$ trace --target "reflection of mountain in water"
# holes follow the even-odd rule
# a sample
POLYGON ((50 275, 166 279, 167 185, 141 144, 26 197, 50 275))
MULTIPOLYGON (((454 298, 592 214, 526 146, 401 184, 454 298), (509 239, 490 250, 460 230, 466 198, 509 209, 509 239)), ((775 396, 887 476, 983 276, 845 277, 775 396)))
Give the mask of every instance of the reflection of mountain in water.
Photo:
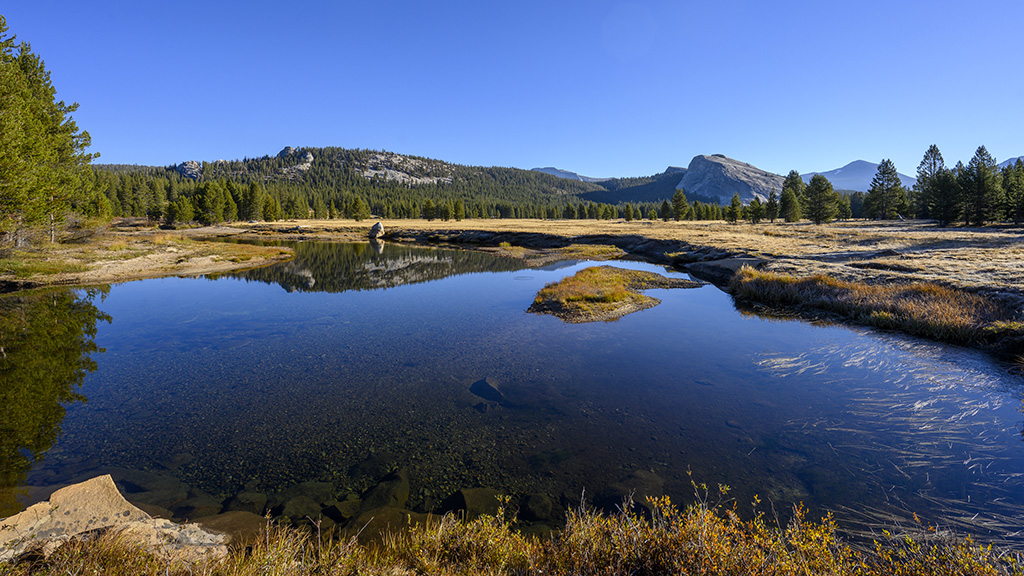
POLYGON ((380 289, 436 280, 459 274, 486 272, 501 272, 518 270, 527 267, 522 261, 474 251, 424 248, 388 244, 375 246, 365 243, 300 242, 296 243, 280 243, 294 249, 296 256, 294 260, 267 267, 231 274, 235 277, 269 283, 277 283, 289 291, 312 291, 335 292, 380 289))
POLYGON ((91 355, 103 351, 95 342, 97 320, 110 321, 110 317, 96 308, 92 301, 105 291, 93 289, 79 291, 62 289, 39 292, 20 293, 0 297, 0 518, 21 510, 16 487, 24 481, 27 473, 53 445, 59 435, 67 406, 85 399, 78 391, 86 375, 97 368, 91 355))

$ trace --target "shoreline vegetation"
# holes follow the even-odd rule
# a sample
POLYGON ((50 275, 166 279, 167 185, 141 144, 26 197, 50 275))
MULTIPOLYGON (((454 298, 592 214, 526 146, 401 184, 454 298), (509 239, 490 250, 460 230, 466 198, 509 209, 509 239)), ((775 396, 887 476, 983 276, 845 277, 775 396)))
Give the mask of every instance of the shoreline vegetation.
POLYGON ((580 323, 600 321, 613 321, 628 314, 659 305, 660 300, 639 291, 660 288, 699 288, 700 283, 678 278, 668 278, 655 273, 604 266, 586 268, 558 282, 550 283, 538 292, 536 299, 527 311, 533 313, 553 315, 568 323, 580 323))
MULTIPOLYGON (((604 260, 635 258, 682 269, 731 291, 739 300, 786 308, 803 314, 827 312, 834 318, 987 349, 1002 357, 1024 363, 1024 281, 1024 240, 1019 229, 1003 226, 940 228, 926 222, 845 221, 822 225, 791 223, 732 224, 702 221, 596 221, 507 219, 474 219, 458 221, 401 220, 387 223, 384 241, 448 246, 485 251, 539 266, 562 260, 604 260), (893 292, 905 304, 900 311, 851 305, 855 299, 865 302, 867 293, 875 293, 876 304, 885 299, 874 286, 920 286, 916 289, 893 292), (938 309, 917 305, 924 299, 950 301, 938 319, 932 317, 938 309), (767 275, 752 277, 735 275, 746 264, 767 275), (837 299, 840 284, 848 295, 837 299), (822 298, 822 291, 831 291, 831 300, 822 298)), ((73 241, 13 251, 0 257, 0 290, 7 291, 51 285, 94 285, 163 276, 198 275, 257 267, 292 258, 289 248, 205 241, 210 239, 364 241, 375 220, 310 220, 244 223, 161 231, 144 219, 124 219, 105 230, 79 235, 73 241)))
POLYGON ((1018 312, 1006 304, 979 294, 967 292, 932 283, 923 283, 873 285, 860 282, 843 281, 821 274, 799 278, 789 274, 760 271, 744 266, 732 278, 728 289, 738 300, 805 311, 822 311, 856 323, 882 329, 898 331, 935 340, 985 348, 1000 356, 1024 362, 1024 325, 1018 312))
POLYGON ((388 534, 383 541, 362 545, 357 538, 336 539, 315 530, 269 526, 249 538, 230 542, 227 557, 192 557, 162 553, 159 545, 147 546, 113 531, 67 542, 54 550, 30 552, 11 564, 0 563, 0 575, 57 574, 161 575, 168 574, 243 576, 260 574, 317 575, 389 574, 594 575, 722 574, 770 576, 798 575, 863 576, 909 574, 922 576, 954 574, 993 575, 1023 574, 1022 556, 923 526, 907 532, 878 534, 871 546, 854 547, 840 539, 830 516, 815 523, 798 507, 789 526, 778 526, 764 513, 756 512, 751 520, 741 520, 733 507, 709 503, 707 486, 695 486, 705 496, 697 503, 680 510, 664 497, 649 501, 650 514, 640 515, 625 501, 617 514, 606 514, 584 507, 568 511, 565 529, 539 537, 517 532, 515 517, 505 509, 467 521, 450 514, 388 534))

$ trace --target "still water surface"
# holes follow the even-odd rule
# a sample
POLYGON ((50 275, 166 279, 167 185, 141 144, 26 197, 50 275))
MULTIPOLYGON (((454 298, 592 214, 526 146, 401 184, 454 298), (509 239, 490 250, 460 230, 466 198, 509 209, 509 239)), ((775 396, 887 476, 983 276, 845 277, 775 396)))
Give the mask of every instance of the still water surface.
MULTIPOLYGON (((95 343, 106 351, 92 353, 96 371, 83 370, 82 401, 62 397, 66 409, 54 438, 3 452, 8 460, 28 459, 27 478, 14 463, 4 463, 8 484, 49 485, 113 467, 159 471, 222 499, 246 489, 270 493, 309 479, 333 483, 339 496, 368 489, 393 469, 407 469, 412 487, 408 508, 428 511, 457 489, 484 486, 519 495, 543 492, 562 507, 587 499, 616 498, 631 481, 684 503, 693 500, 692 481, 729 484, 741 510, 749 510, 755 494, 782 515, 801 501, 816 515, 833 510, 842 526, 854 532, 909 519, 914 512, 928 522, 1016 542, 1024 516, 1024 445, 1021 441, 1021 377, 980 353, 892 334, 764 317, 738 311, 729 296, 716 288, 648 291, 663 304, 609 323, 574 324, 524 312, 540 288, 593 263, 569 263, 536 270, 488 254, 387 245, 379 254, 368 245, 300 243, 296 261, 214 279, 156 279, 111 286, 105 294, 69 293, 96 307, 95 343), (485 376, 498 380, 506 401, 488 405, 468 388, 485 376)), ((618 261, 616 265, 667 273, 660 266, 618 261)))

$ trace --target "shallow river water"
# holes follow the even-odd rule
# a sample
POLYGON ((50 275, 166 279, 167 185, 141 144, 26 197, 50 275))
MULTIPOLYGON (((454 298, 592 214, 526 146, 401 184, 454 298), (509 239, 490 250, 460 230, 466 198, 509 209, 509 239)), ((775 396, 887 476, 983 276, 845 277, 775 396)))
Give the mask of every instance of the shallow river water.
MULTIPOLYGON (((566 263, 536 270, 482 253, 386 245, 380 254, 367 244, 300 244, 296 261, 218 278, 167 278, 126 283, 95 291, 71 290, 3 297, 7 428, 0 464, 7 511, 51 486, 110 470, 143 470, 170 477, 218 501, 244 490, 269 494, 309 480, 331 483, 338 499, 365 491, 395 469, 407 470, 411 488, 407 508, 427 512, 460 488, 489 487, 514 495, 544 494, 562 509, 582 500, 616 502, 629 490, 667 494, 680 504, 693 501, 695 483, 728 484, 740 511, 748 514, 755 496, 784 519, 793 505, 802 502, 815 517, 829 510, 849 534, 920 520, 1019 545, 1024 512, 1024 445, 1021 438, 1021 376, 981 353, 888 333, 762 316, 738 310, 729 295, 714 287, 650 291, 662 304, 608 323, 576 324, 525 312, 539 288, 594 263, 566 263), (488 403, 469 389, 486 376, 498 382, 504 401, 488 403), (35 318, 47 346, 23 341, 35 318)), ((646 263, 614 262, 618 266, 674 274, 646 263)))

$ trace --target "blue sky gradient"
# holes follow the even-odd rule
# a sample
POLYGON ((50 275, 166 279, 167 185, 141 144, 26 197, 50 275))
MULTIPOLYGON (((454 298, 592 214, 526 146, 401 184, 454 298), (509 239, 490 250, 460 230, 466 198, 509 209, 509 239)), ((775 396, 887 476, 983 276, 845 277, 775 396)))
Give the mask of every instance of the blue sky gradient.
POLYGON ((1024 3, 1016 0, 861 2, 668 1, 364 2, 96 2, 31 0, 0 7, 10 29, 44 59, 62 99, 81 103, 75 121, 91 134, 97 162, 166 165, 187 161, 271 156, 287 145, 383 149, 470 165, 555 166, 595 177, 650 175, 672 165, 685 166, 694 155, 721 153, 776 173, 826 171, 860 158, 874 162, 891 157, 900 172, 913 175, 928 145, 937 143, 949 166, 969 159, 981 144, 1000 161, 1024 153, 1024 78, 1017 63, 1024 50, 1024 3))

